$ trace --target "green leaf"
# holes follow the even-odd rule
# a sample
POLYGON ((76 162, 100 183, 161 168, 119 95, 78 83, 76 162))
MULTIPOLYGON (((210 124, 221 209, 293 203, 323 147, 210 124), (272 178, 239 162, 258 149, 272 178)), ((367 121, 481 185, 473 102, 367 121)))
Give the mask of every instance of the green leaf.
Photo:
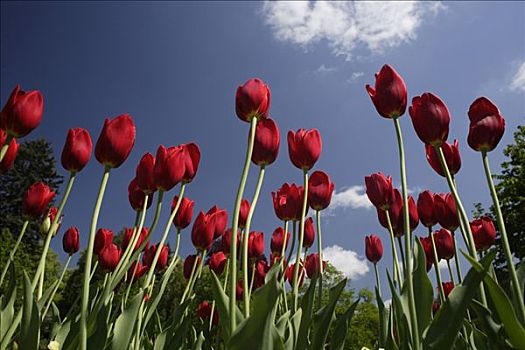
POLYGON ((291 318, 287 321, 288 327, 288 335, 284 337, 285 341, 284 348, 287 350, 291 350, 296 349, 296 346, 298 338, 298 334, 302 317, 302 310, 300 307, 291 318))
MULTIPOLYGON (((229 302, 229 297, 225 294, 223 290, 220 282, 215 273, 211 270, 212 280, 212 291, 213 295, 219 315, 220 323, 224 325, 230 325, 229 302)), ((229 339, 230 335, 230 331, 229 327, 221 327, 221 331, 223 335, 223 339, 229 339)), ((243 315, 236 305, 235 309, 236 311, 236 319, 240 322, 244 319, 243 315)))
POLYGON ((503 349, 510 349, 510 345, 506 342, 503 328, 500 324, 495 321, 493 317, 492 312, 478 301, 474 300, 470 305, 470 308, 473 310, 477 317, 477 321, 481 328, 485 333, 487 337, 488 342, 492 345, 492 348, 503 349))
POLYGON ((113 337, 111 345, 112 349, 116 350, 128 348, 132 337, 135 326, 135 322, 137 318, 140 306, 143 301, 143 293, 139 291, 131 301, 129 305, 117 319, 114 326, 113 337))
POLYGON ((432 284, 428 276, 426 268, 426 259, 424 250, 419 239, 416 239, 416 244, 414 248, 415 264, 415 268, 413 274, 413 285, 417 288, 417 292, 414 295, 419 334, 421 338, 425 329, 428 327, 432 320, 432 312, 433 296, 434 296, 432 284))
POLYGON ((109 334, 109 330, 110 326, 108 323, 108 319, 111 313, 112 304, 110 300, 108 303, 102 305, 101 309, 94 310, 96 318, 95 317, 96 322, 88 323, 88 332, 87 347, 89 350, 93 350, 104 349, 106 345, 109 334))
POLYGON ((337 320, 335 324, 335 328, 331 340, 331 345, 330 349, 335 350, 343 350, 345 342, 346 337, 348 332, 348 328, 356 308, 359 303, 359 299, 351 305, 344 314, 341 315, 337 320))
POLYGON ((379 335, 378 337, 379 347, 383 347, 385 346, 388 334, 388 322, 389 314, 388 310, 386 310, 380 294, 379 289, 375 286, 376 299, 378 308, 379 318, 379 335))
POLYGON ((14 305, 16 298, 16 276, 14 264, 10 264, 9 271, 10 278, 9 283, 6 294, 1 296, 0 325, 0 340, 4 338, 12 323, 14 315, 14 305))
POLYGON ((40 317, 37 304, 33 297, 33 293, 30 280, 25 271, 24 272, 24 299, 20 335, 20 350, 33 350, 38 349, 39 345, 40 329, 40 317))
POLYGON ((410 323, 407 316, 410 315, 409 310, 407 295, 405 288, 401 289, 405 291, 401 296, 398 294, 390 275, 387 270, 387 275, 392 297, 392 303, 390 307, 391 318, 389 330, 392 342, 400 346, 400 348, 405 349, 408 344, 408 340, 411 339, 410 333, 411 335, 410 323), (397 344, 396 340, 397 338, 403 343, 397 344), (394 324, 396 328, 394 331, 394 324))
POLYGON ((288 310, 282 315, 281 315, 279 319, 276 323, 276 328, 282 338, 284 339, 285 337, 286 328, 288 324, 290 315, 290 310, 288 310))
POLYGON ((306 349, 308 345, 308 341, 313 312, 314 301, 315 297, 315 289, 317 282, 317 278, 310 281, 310 284, 307 290, 302 297, 301 302, 301 307, 302 311, 301 322, 299 327, 299 331, 297 335, 297 342, 296 349, 306 349))
POLYGON ((202 331, 201 331, 192 349, 195 350, 201 350, 202 348, 203 343, 205 339, 203 334, 202 331))

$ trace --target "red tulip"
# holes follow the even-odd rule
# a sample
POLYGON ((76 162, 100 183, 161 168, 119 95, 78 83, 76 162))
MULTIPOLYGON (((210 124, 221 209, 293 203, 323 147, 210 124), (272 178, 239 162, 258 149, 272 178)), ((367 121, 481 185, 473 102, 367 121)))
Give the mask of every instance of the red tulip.
POLYGON ((470 147, 477 151, 487 152, 491 151, 497 146, 503 135, 505 130, 505 121, 498 108, 498 107, 485 97, 480 97, 473 102, 470 107, 468 113, 470 124, 468 138, 468 143, 470 147))
POLYGON ((190 183, 193 179, 197 173, 200 161, 201 153, 200 155, 200 150, 197 144, 193 143, 185 144, 181 145, 183 149, 184 153, 184 173, 182 179, 182 183, 190 183))
MULTIPOLYGON (((162 271, 167 265, 168 260, 169 250, 168 246, 164 244, 161 249, 161 251, 157 262, 155 268, 156 271, 162 271)), ((151 245, 148 249, 144 251, 143 259, 143 264, 149 268, 151 268, 157 249, 158 245, 151 245)))
POLYGON ((253 163, 260 166, 263 165, 270 165, 275 161, 279 153, 280 139, 280 132, 275 122, 270 118, 260 120, 257 124, 253 150, 251 159, 253 163))
POLYGON ((450 293, 451 293, 454 288, 455 287, 453 282, 442 282, 442 284, 444 291, 445 297, 448 297, 450 293))
POLYGON ((365 251, 367 259, 374 264, 380 261, 383 255, 383 246, 381 240, 378 236, 375 235, 365 236, 365 251))
POLYGON ((227 260, 227 259, 226 255, 221 251, 219 251, 211 255, 209 262, 209 267, 216 275, 220 276, 223 272, 225 268, 227 260))
POLYGON ((309 218, 305 219, 304 231, 303 244, 303 248, 310 248, 313 244, 315 240, 315 230, 313 221, 312 217, 307 217, 309 218))
POLYGON ((440 303, 434 301, 432 305, 432 310, 434 316, 437 313, 440 308, 440 303))
POLYGON ((190 279, 194 264, 197 264, 195 268, 195 271, 197 271, 198 265, 199 265, 201 261, 201 257, 197 255, 188 255, 184 261, 183 268, 183 274, 186 280, 190 279))
MULTIPOLYGON (((283 247, 283 246, 285 239, 284 229, 281 227, 277 227, 279 228, 276 228, 271 237, 271 251, 279 255, 281 254, 283 247)), ((290 236, 290 232, 286 232, 286 245, 285 250, 286 250, 290 236)))
POLYGON ((111 244, 114 236, 113 231, 106 229, 101 228, 97 230, 95 237, 94 246, 94 252, 96 255, 100 255, 101 251, 107 246, 111 244))
MULTIPOLYGON (((212 311, 212 305, 211 305, 206 301, 202 301, 198 306, 196 312, 198 316, 202 319, 210 319, 212 311)), ((215 309, 213 312, 213 317, 212 324, 217 326, 219 321, 218 314, 215 309)))
POLYGON ((239 279, 236 285, 236 299, 239 300, 243 299, 244 290, 243 285, 243 280, 241 279, 239 279))
POLYGON ((154 193, 157 189, 154 176, 155 162, 155 157, 150 153, 144 154, 136 168, 136 178, 138 186, 144 193, 149 194, 154 193))
POLYGON ((380 171, 379 173, 375 173, 365 177, 366 193, 370 201, 375 207, 383 210, 387 210, 391 206, 393 202, 393 193, 392 176, 385 177, 380 171))
MULTIPOLYGON (((173 222, 175 226, 180 230, 184 229, 190 224, 192 219, 194 206, 195 202, 186 197, 183 197, 177 212, 175 215, 173 222)), ((175 207, 178 200, 178 196, 175 196, 172 201, 171 210, 173 211, 175 207)))
POLYGON ((215 226, 214 235, 214 239, 219 237, 223 235, 226 229, 226 228, 228 221, 228 215, 227 211, 216 206, 213 206, 213 207, 209 209, 206 215, 210 216, 211 220, 214 222, 215 226))
MULTIPOLYGON (((41 234, 45 237, 49 231, 53 222, 55 219, 58 212, 58 208, 56 207, 50 207, 47 213, 41 223, 39 229, 41 234)), ((60 228, 63 216, 62 214, 61 216, 57 221, 57 227, 53 234, 54 236, 56 233, 60 228)))
POLYGON ((426 190, 419 194, 417 205, 418 215, 421 222, 424 226, 429 227, 436 225, 437 221, 434 206, 435 206, 434 199, 434 193, 426 190))
POLYGON ((131 281, 132 277, 133 277, 134 282, 138 280, 147 272, 148 268, 148 267, 141 264, 140 261, 133 261, 133 262, 129 269, 128 268, 127 281, 131 281))
MULTIPOLYGON (((412 196, 408 196, 409 212, 409 225, 411 232, 415 230, 419 223, 419 219, 418 214, 417 207, 414 200, 412 196)), ((400 213, 399 211, 397 224, 394 225, 394 235, 397 237, 402 236, 405 232, 404 217, 405 219, 404 212, 404 206, 405 205, 401 204, 400 213)))
POLYGON ((322 150, 322 142, 320 134, 317 129, 312 129, 308 130, 304 129, 300 129, 295 133, 294 131, 290 130, 287 137, 289 154, 291 162, 298 168, 306 171, 312 168, 319 158, 322 150))
POLYGON ((373 88, 369 85, 366 85, 366 89, 371 98, 374 105, 378 113, 385 118, 393 118, 401 116, 405 113, 407 102, 407 89, 403 79, 391 66, 386 64, 381 68, 380 72, 375 74, 375 88, 373 88))
MULTIPOLYGON (((403 210, 403 201, 401 193, 398 189, 393 189, 393 199, 388 210, 390 217, 391 224, 394 231, 403 229, 403 225, 404 221, 402 217, 404 215, 403 210), (398 228, 398 226, 401 222, 401 227, 398 228)), ((386 214, 384 210, 377 208, 378 219, 381 225, 389 230, 386 214)))
POLYGON ((432 242, 430 237, 420 237, 419 239, 425 253, 426 261, 426 267, 427 273, 431 268, 432 266, 435 262, 433 251, 433 249, 432 242))
POLYGON ((260 119, 269 117, 268 116, 270 105, 271 95, 269 87, 261 80, 256 78, 252 78, 245 82, 245 84, 237 88, 235 103, 237 116, 243 121, 250 122, 253 117, 260 119))
POLYGON ((64 234, 63 239, 63 250, 70 255, 72 255, 79 251, 79 233, 78 228, 74 227, 70 227, 64 234))
MULTIPOLYGON (((231 236, 232 230, 230 227, 229 229, 225 231, 221 238, 221 249, 225 254, 229 254, 230 253, 231 241, 231 236)), ((239 249, 240 241, 240 234, 241 234, 240 230, 238 230, 237 235, 237 249, 239 249)))
POLYGON ((484 251, 490 248, 494 244, 496 236, 496 229, 494 225, 493 221, 490 217, 486 216, 472 221, 470 225, 474 240, 476 249, 478 251, 484 251))
MULTIPOLYGON (((316 278, 319 274, 319 255, 318 253, 314 253, 307 256, 305 263, 305 267, 307 276, 311 279, 316 278)), ((323 271, 324 271, 326 264, 325 260, 322 262, 323 266, 323 271)))
POLYGON ((311 176, 308 183, 308 203, 311 208, 315 210, 322 210, 326 209, 329 205, 331 201, 332 195, 334 189, 334 185, 331 181, 330 177, 326 173, 322 171, 315 171, 311 176))
POLYGON ((452 193, 448 193, 444 194, 436 194, 434 198, 435 202, 435 211, 437 219, 440 225, 445 228, 453 232, 459 227, 459 220, 457 215, 456 206, 452 193))
POLYGON ((260 259, 262 260, 258 260, 255 264, 255 268, 249 272, 255 273, 253 286, 254 290, 255 290, 259 288, 264 285, 266 275, 270 268, 267 263, 265 259, 260 259))
POLYGON ((9 135, 19 138, 27 135, 40 124, 43 112, 43 96, 38 90, 26 91, 21 90, 20 85, 17 85, 12 92, 8 100, 0 113, 0 129, 3 129, 9 135))
POLYGON ((439 97, 431 93, 424 93, 423 95, 414 97, 412 100, 412 106, 409 107, 409 111, 415 131, 419 138, 426 144, 433 146, 439 146, 447 140, 449 131, 450 114, 446 105, 439 97))
POLYGON ((272 196, 274 209, 277 216, 280 220, 300 220, 301 216, 302 209, 302 205, 304 194, 304 186, 298 186, 294 184, 290 185, 286 183, 281 186, 282 187, 276 191, 278 192, 271 192, 272 196))
POLYGON ((212 243, 214 239, 214 235, 216 228, 216 222, 214 214, 205 214, 201 211, 194 222, 192 229, 191 236, 192 242, 195 247, 199 250, 208 250, 212 243))
POLYGON ((92 140, 88 130, 81 128, 77 128, 73 129, 69 129, 65 143, 62 151, 61 160, 62 166, 67 170, 71 172, 78 172, 82 170, 88 162, 91 156, 92 148, 92 140))
MULTIPOLYGON (((0 174, 8 172, 13 166, 18 152, 19 146, 16 140, 16 138, 12 138, 9 144, 8 149, 4 156, 4 157, 0 163, 0 174)), ((0 148, 4 146, 7 139, 7 134, 0 128, 0 148)))
POLYGON ((130 115, 124 114, 112 119, 106 118, 103 128, 97 142, 95 149, 95 156, 98 161, 106 166, 113 168, 118 168, 128 157, 134 145, 136 131, 134 123, 130 115))
MULTIPOLYGON (((132 228, 125 228, 122 243, 122 250, 125 251, 130 243, 133 237, 134 229, 132 228)), ((134 251, 137 251, 140 247, 148 235, 148 229, 143 227, 139 236, 137 240, 137 242, 134 248, 134 251)), ((146 244, 144 250, 148 249, 149 244, 146 244)))
POLYGON ((29 187, 25 194, 23 199, 22 208, 23 214, 31 217, 35 219, 41 217, 46 211, 50 202, 54 198, 55 194, 47 185, 41 182, 37 182, 29 187))
POLYGON ((255 259, 264 254, 264 233, 262 232, 257 232, 253 231, 255 232, 250 232, 248 239, 248 255, 251 259, 255 259))
POLYGON ((103 248, 98 255, 99 264, 102 270, 108 272, 113 272, 117 266, 120 259, 120 255, 121 253, 117 246, 113 243, 110 243, 103 248))
MULTIPOLYGON (((270 262, 272 267, 275 263, 279 263, 282 257, 281 258, 280 253, 275 252, 271 252, 270 257, 270 262)), ((287 263, 285 258, 283 262, 286 266, 287 263)))
MULTIPOLYGON (((452 144, 445 142, 441 145, 445 158, 447 166, 452 176, 453 175, 460 171, 461 165, 461 159, 459 151, 459 145, 457 140, 454 140, 454 143, 452 144)), ((425 145, 426 153, 426 158, 428 162, 434 170, 441 176, 445 177, 446 175, 442 167, 436 150, 434 147, 427 144, 425 145)))
MULTIPOLYGON (((128 197, 131 207, 136 211, 140 211, 143 209, 145 197, 145 193, 139 188, 138 183, 136 178, 133 178, 128 186, 128 197)), ((148 201, 146 207, 147 210, 152 204, 153 196, 149 194, 148 201)))
MULTIPOLYGON (((288 281, 291 287, 293 287, 293 281, 294 275, 295 263, 288 266, 285 272, 285 277, 288 281)), ((299 288, 303 285, 305 273, 304 268, 302 261, 301 261, 299 265, 298 280, 299 284, 299 288)))
POLYGON ((434 240, 436 247, 438 258, 441 259, 449 260, 454 257, 455 248, 454 243, 454 238, 450 231, 446 229, 442 228, 433 234, 434 240))
POLYGON ((185 173, 186 152, 182 146, 177 146, 166 148, 162 145, 160 145, 157 151, 154 170, 154 177, 157 188, 161 189, 164 191, 169 191, 180 182, 181 182, 185 173))
POLYGON ((247 219, 250 209, 250 202, 246 199, 242 199, 241 204, 238 223, 239 228, 245 228, 247 219))

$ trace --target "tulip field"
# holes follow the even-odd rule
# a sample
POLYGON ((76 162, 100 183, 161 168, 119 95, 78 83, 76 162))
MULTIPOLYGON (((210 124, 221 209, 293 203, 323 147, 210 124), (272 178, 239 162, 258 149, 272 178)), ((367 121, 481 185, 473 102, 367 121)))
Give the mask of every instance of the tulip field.
MULTIPOLYGON (((335 187, 329 175, 315 166, 322 152, 322 138, 318 129, 289 130, 286 136, 288 158, 303 180, 298 184, 284 183, 270 193, 279 226, 270 237, 251 228, 265 176, 279 155, 282 134, 275 120, 270 118, 271 96, 269 85, 256 77, 239 86, 235 94, 235 114, 246 127, 247 139, 241 136, 239 146, 246 149, 244 161, 239 166, 239 181, 234 202, 228 210, 217 206, 194 214, 195 202, 185 194, 199 172, 201 152, 198 144, 159 145, 156 154, 144 153, 128 186, 129 202, 137 220, 125 224, 121 242, 98 222, 102 203, 112 199, 104 193, 112 184, 112 176, 135 149, 136 128, 132 115, 124 114, 103 121, 95 145, 89 130, 72 127, 65 137, 60 163, 69 176, 60 199, 48 184, 38 181, 21 193, 24 223, 15 234, 16 241, 6 262, 2 262, 0 284, 6 292, 0 295, 0 349, 117 349, 226 349, 297 350, 344 349, 350 323, 355 314, 359 299, 338 315, 335 310, 348 279, 344 278, 333 283, 325 277, 327 266, 323 254, 321 213, 329 207, 335 187), (101 174, 95 203, 90 203, 89 230, 81 233, 77 227, 61 227, 61 219, 68 211, 68 198, 87 163, 99 162, 101 174), (85 262, 81 277, 81 291, 69 313, 61 313, 53 301, 73 255, 85 250, 85 262), (45 238, 35 273, 23 272, 23 279, 18 278, 14 262, 28 226, 37 221, 45 238), (158 314, 161 300, 178 265, 183 269, 184 291, 175 312, 162 323, 158 314), (59 280, 46 287, 45 265, 52 238, 61 239, 63 249, 69 256, 59 280), (212 276, 208 301, 197 302, 195 287, 206 269, 212 276), (188 231, 195 252, 185 257, 179 256, 181 232, 188 231), (252 197, 245 189, 248 178, 257 179, 252 197), (90 283, 94 273, 103 273, 103 284, 90 283), (167 243, 169 236, 177 240, 172 255, 167 243), (160 220, 162 211, 170 213, 167 222, 160 220), (121 302, 115 302, 117 292, 124 295, 121 302), (49 206, 56 199, 58 207, 49 206)), ((496 220, 489 216, 469 217, 454 179, 462 164, 457 140, 448 140, 451 116, 444 100, 429 91, 408 100, 407 88, 401 75, 390 65, 384 65, 375 76, 375 85, 366 85, 361 98, 369 99, 397 139, 398 174, 373 173, 361 180, 376 211, 378 221, 388 234, 385 242, 378 235, 361 236, 367 259, 373 266, 376 279, 375 296, 380 318, 375 349, 525 349, 524 265, 514 262, 500 205, 489 163, 490 153, 496 148, 505 131, 505 120, 497 106, 484 96, 473 101, 464 117, 470 120, 467 142, 473 152, 478 152, 488 187, 479 190, 491 195, 496 220), (409 195, 403 133, 414 130, 425 147, 428 164, 449 188, 449 193, 434 193, 424 188, 415 199, 409 195), (509 288, 502 288, 494 270, 494 244, 500 244, 508 265, 509 288), (383 263, 385 254, 391 255, 392 264, 383 263), (502 238, 496 243, 497 231, 502 238)), ((25 91, 16 85, 0 114, 0 172, 9 173, 19 150, 18 142, 42 123, 45 91, 25 91)))

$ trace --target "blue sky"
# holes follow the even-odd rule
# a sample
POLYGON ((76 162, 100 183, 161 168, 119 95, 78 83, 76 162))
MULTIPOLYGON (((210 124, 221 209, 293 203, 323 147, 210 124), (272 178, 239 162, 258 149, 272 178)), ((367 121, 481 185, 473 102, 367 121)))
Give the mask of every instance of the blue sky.
MULTIPOLYGON (((468 105, 478 96, 487 96, 499 106, 507 122, 506 135, 490 159, 495 170, 504 158, 501 151, 525 116, 525 4, 517 2, 387 3, 258 3, 254 2, 162 3, 134 3, 1 2, 1 63, 0 96, 3 105, 14 85, 43 91, 45 102, 44 120, 28 139, 45 137, 51 141, 58 160, 68 128, 86 127, 96 141, 105 117, 130 112, 137 126, 136 146, 125 164, 112 172, 98 226, 118 230, 133 223, 134 214, 127 201, 127 186, 134 173, 136 164, 144 152, 155 152, 159 144, 172 145, 194 141, 201 146, 202 160, 198 175, 186 192, 196 203, 196 210, 206 210, 215 204, 231 211, 240 173, 248 125, 239 121, 234 112, 235 87, 254 75, 268 82, 272 91, 271 113, 284 137, 289 129, 318 127, 323 138, 323 153, 315 168, 328 171, 336 185, 337 200, 323 220, 324 243, 333 262, 353 278, 353 287, 374 287, 373 273, 363 261, 364 236, 374 232, 382 237, 387 248, 387 237, 362 191, 365 175, 379 171, 392 175, 399 187, 398 158, 393 123, 378 116, 364 88, 384 63, 392 64, 405 79, 410 98, 430 90, 443 98, 452 113, 450 139, 459 138, 463 166, 456 179, 465 204, 490 201, 479 154, 466 146, 468 105)), ((68 204, 62 227, 79 226, 82 246, 86 244, 91 213, 103 168, 93 158, 79 177, 68 204)), ((278 161, 268 169, 253 227, 269 235, 279 223, 273 214, 270 193, 284 182, 302 182, 300 172, 290 164, 286 142, 282 142, 278 161)), ((401 120, 407 154, 409 187, 416 193, 424 189, 447 192, 446 182, 425 163, 424 148, 414 132, 407 113, 401 120)), ((192 251, 188 228, 183 234, 181 251, 184 256, 192 251)), ((257 173, 252 166, 246 197, 251 197, 257 173)), ((61 253, 61 233, 52 244, 61 253)), ((156 238, 168 219, 164 211, 156 238)), ((387 252, 382 267, 391 267, 387 252)), ((425 234, 421 226, 415 233, 425 234)), ((174 242, 174 229, 169 240, 174 242)))

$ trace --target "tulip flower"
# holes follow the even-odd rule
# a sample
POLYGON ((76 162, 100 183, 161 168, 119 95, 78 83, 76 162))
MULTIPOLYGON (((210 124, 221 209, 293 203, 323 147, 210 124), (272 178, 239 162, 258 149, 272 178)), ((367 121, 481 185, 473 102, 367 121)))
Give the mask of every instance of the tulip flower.
POLYGON ((378 236, 375 235, 365 236, 365 253, 368 260, 374 264, 380 261, 383 255, 383 246, 381 240, 378 236))
MULTIPOLYGON (((125 228, 122 243, 122 250, 125 252, 133 237, 134 228, 125 228)), ((140 247, 148 235, 148 229, 143 227, 137 240, 137 242, 134 248, 134 251, 137 251, 140 247)), ((149 247, 149 241, 145 246, 144 250, 147 250, 149 247)))
POLYGON ((264 166, 272 164, 278 156, 280 143, 280 132, 274 120, 270 118, 266 118, 261 120, 257 123, 254 144, 251 160, 255 165, 264 166))
MULTIPOLYGON (((404 227, 398 227, 399 224, 403 225, 404 222, 403 217, 403 200, 400 191, 397 189, 393 189, 392 201, 388 210, 393 231, 402 231, 404 227)), ((378 219, 381 225, 386 228, 389 229, 388 223, 385 210, 377 208, 378 219)), ((411 207, 409 203, 409 209, 411 207)))
POLYGON ((434 198, 435 202, 435 211, 437 219, 440 225, 445 228, 451 231, 455 231, 459 226, 459 220, 457 215, 456 206, 453 195, 450 192, 445 194, 436 194, 434 198))
MULTIPOLYGON (((226 254, 230 254, 231 240, 231 236, 232 230, 230 227, 229 229, 225 231, 221 238, 221 250, 226 254)), ((237 235, 237 247, 239 250, 241 230, 238 230, 237 235)))
POLYGON ((214 325, 218 325, 219 320, 217 312, 214 309, 207 301, 204 301, 199 304, 197 308, 196 313, 200 318, 205 320, 210 319, 213 309, 213 317, 212 324, 214 325))
MULTIPOLYGON (((271 239, 271 251, 275 254, 280 255, 283 249, 283 245, 285 241, 285 237, 284 230, 282 227, 277 227, 272 234, 271 239)), ((288 231, 286 234, 286 244, 285 251, 287 247, 289 239, 290 239, 290 234, 288 231)))
MULTIPOLYGON (((155 266, 155 271, 161 271, 165 269, 168 262, 169 248, 165 243, 161 249, 159 257, 155 266)), ((159 245, 152 245, 148 249, 144 251, 143 260, 143 264, 149 268, 151 268, 158 246, 159 245)))
POLYGON ((251 270, 251 274, 252 273, 256 274, 254 275, 253 290, 255 290, 263 286, 265 282, 265 279, 266 275, 270 268, 265 259, 260 259, 262 260, 258 260, 255 264, 255 268, 251 270))
MULTIPOLYGON (((12 138, 9 144, 8 150, 0 162, 0 174, 7 173, 13 166, 18 152, 19 146, 16 140, 16 138, 12 138)), ((7 134, 0 128, 0 148, 2 148, 7 140, 7 134)))
POLYGON ((434 316, 435 316, 435 315, 438 311, 440 308, 440 303, 434 301, 432 305, 432 312, 434 316))
POLYGON ((236 285, 236 299, 239 300, 243 299, 244 291, 243 284, 243 280, 241 279, 239 279, 236 285))
MULTIPOLYGON (((294 280, 293 282, 294 275, 295 263, 288 266, 285 272, 285 277, 289 283, 292 288, 294 280)), ((305 273, 303 264, 302 261, 299 265, 298 284, 300 288, 303 285, 305 273)))
POLYGON ((29 216, 34 219, 41 217, 46 211, 50 202, 54 198, 55 194, 47 185, 41 182, 37 182, 29 187, 24 196, 22 204, 22 210, 23 214, 29 216))
POLYGON ((109 272, 113 272, 118 264, 120 257, 120 251, 115 243, 110 243, 103 248, 98 255, 99 265, 103 271, 109 272))
MULTIPOLYGON (((128 186, 128 197, 131 207, 136 211, 141 211, 143 208, 146 194, 142 191, 138 185, 138 180, 135 178, 131 180, 128 186)), ((146 205, 146 210, 152 205, 153 196, 148 196, 148 201, 146 205)))
POLYGON ((79 233, 78 228, 74 227, 70 227, 64 234, 63 239, 63 250, 70 255, 72 255, 79 251, 79 233))
POLYGON ((193 143, 185 144, 181 145, 183 149, 184 157, 184 173, 182 177, 182 183, 190 183, 193 179, 197 173, 200 161, 201 153, 200 155, 200 150, 197 144, 193 143))
POLYGON ((308 217, 305 221, 303 243, 303 248, 309 248, 313 245, 315 238, 315 230, 314 226, 313 219, 312 217, 308 217))
POLYGON ((490 248, 494 244, 496 236, 496 229, 493 221, 490 217, 486 216, 472 221, 470 225, 474 239, 475 245, 477 251, 484 251, 490 248))
POLYGON ((434 233, 433 235, 439 260, 440 259, 450 260, 454 255, 455 249, 454 243, 454 239, 450 231, 446 229, 442 228, 434 233))
POLYGON ((223 235, 226 229, 226 228, 228 221, 228 215, 227 211, 216 206, 213 206, 213 207, 209 209, 206 215, 210 216, 210 220, 214 222, 215 226, 214 233, 214 239, 219 237, 223 235))
POLYGON ((4 130, 8 135, 19 138, 27 135, 40 124, 43 112, 43 96, 38 90, 26 91, 21 90, 20 85, 17 85, 12 92, 8 100, 0 113, 0 129, 4 130))
POLYGON ((255 259, 264 254, 264 233, 262 232, 257 232, 253 231, 255 232, 250 232, 248 239, 248 255, 250 259, 255 259))
MULTIPOLYGON (((443 151, 448 168, 452 176, 453 175, 460 171, 461 165, 461 159, 459 151, 459 145, 457 140, 456 139, 452 145, 446 142, 442 143, 441 147, 443 151)), ((446 177, 446 175, 443 169, 439 160, 439 157, 435 148, 427 144, 425 146, 426 154, 426 158, 428 162, 434 170, 436 172, 441 176, 446 177)))
POLYGON ((322 210, 326 209, 329 205, 331 201, 332 195, 334 189, 334 185, 331 181, 330 177, 326 173, 322 171, 315 171, 310 177, 308 185, 308 203, 311 208, 315 210, 322 210))
POLYGON ((128 157, 134 145, 136 131, 134 123, 130 115, 124 114, 112 119, 106 118, 104 125, 95 147, 95 156, 98 161, 108 167, 113 168, 118 168, 128 157))
POLYGON ((289 154, 291 162, 298 168, 304 171, 307 171, 312 168, 319 158, 322 150, 322 142, 320 134, 317 129, 312 129, 308 130, 304 129, 300 129, 296 132, 290 130, 287 137, 289 154))
POLYGON ((145 266, 140 263, 140 261, 133 261, 133 262, 128 271, 127 277, 127 281, 131 281, 132 279, 135 281, 139 280, 147 271, 149 266, 145 266))
MULTIPOLYGON (((58 208, 56 207, 50 207, 48 211, 40 226, 40 233, 45 237, 49 231, 54 220, 55 220, 56 216, 58 213, 58 208)), ((59 230, 62 221, 63 215, 61 215, 57 222, 57 227, 54 233, 55 235, 58 230, 59 230)))
POLYGON ((491 102, 487 97, 480 97, 473 102, 470 107, 468 112, 468 116, 470 120, 470 126, 467 140, 470 147, 476 151, 485 152, 491 151, 497 146, 503 135, 505 130, 505 121, 497 106, 491 102))
MULTIPOLYGON (((417 207, 414 200, 412 196, 408 196, 409 212, 409 226, 412 233, 417 227, 419 223, 419 219, 418 214, 417 207)), ((401 199, 401 205, 398 217, 397 218, 397 224, 394 224, 394 233, 396 237, 402 236, 405 232, 404 231, 404 207, 401 199)), ((398 197, 401 197, 400 193, 398 197)), ((396 196, 397 198, 397 193, 396 196)))
POLYGON ((446 297, 448 297, 450 293, 451 293, 454 288, 455 287, 453 282, 443 282, 442 284, 445 296, 446 297))
POLYGON ((304 187, 293 184, 291 185, 284 183, 277 191, 271 193, 273 201, 273 204, 276 215, 279 219, 283 221, 294 220, 300 220, 301 216, 303 198, 304 194, 304 187))
POLYGON ((380 171, 379 173, 375 173, 365 177, 366 193, 370 201, 375 207, 383 210, 387 210, 391 206, 393 202, 393 194, 392 176, 385 177, 380 171))
POLYGON ((250 209, 250 202, 246 199, 242 199, 241 204, 239 215, 239 224, 238 224, 241 229, 245 228, 247 219, 250 209))
MULTIPOLYGON (((318 277, 320 268, 319 255, 318 253, 313 253, 315 254, 311 254, 306 257, 305 266, 307 276, 311 279, 318 277)), ((323 261, 323 271, 324 271, 326 263, 327 262, 323 261)))
MULTIPOLYGON (((176 228, 181 230, 187 227, 191 222, 193 215, 193 211, 195 202, 186 197, 183 197, 180 204, 179 208, 174 218, 173 222, 176 228)), ((171 210, 173 211, 179 198, 176 195, 173 199, 171 206, 171 210)))
POLYGON ((404 81, 400 75, 389 65, 385 65, 381 68, 380 72, 375 74, 375 88, 373 88, 369 85, 366 85, 366 89, 378 113, 385 118, 393 118, 401 116, 405 113, 407 102, 407 89, 404 81))
POLYGON ((101 251, 107 246, 111 244, 113 241, 114 236, 113 231, 106 229, 101 228, 97 230, 95 237, 94 246, 94 253, 98 255, 100 255, 101 251))
POLYGON ((268 117, 271 98, 270 88, 261 80, 257 78, 253 78, 246 81, 243 85, 238 87, 237 89, 235 101, 235 107, 237 116, 243 121, 250 122, 252 118, 257 118, 259 119, 268 117))
POLYGON ((419 218, 421 222, 425 227, 430 228, 436 224, 437 220, 435 212, 434 193, 426 190, 419 194, 417 202, 417 209, 419 218))
POLYGON ((183 268, 183 274, 186 280, 190 280, 192 270, 194 265, 196 264, 200 264, 201 258, 199 255, 188 255, 184 261, 183 268))
POLYGON ((447 107, 443 101, 437 96, 431 93, 425 93, 420 96, 417 96, 412 99, 412 106, 409 107, 409 113, 416 133, 421 140, 426 144, 436 147, 441 145, 447 140, 449 131, 450 115, 447 107))
POLYGON ((158 188, 164 191, 168 191, 181 182, 185 173, 185 165, 187 154, 182 146, 176 146, 167 148, 161 145, 158 149, 156 154, 154 172, 154 177, 157 188, 158 188))
POLYGON ((216 231, 216 222, 214 214, 205 214, 201 211, 197 217, 193 225, 191 235, 192 242, 195 247, 199 250, 208 250, 212 243, 214 239, 214 235, 216 231))
POLYGON ((73 129, 69 129, 65 143, 62 151, 61 160, 63 168, 71 172, 78 172, 83 169, 90 159, 92 150, 92 140, 88 130, 81 128, 77 128, 73 129))
POLYGON ((432 240, 431 242, 431 237, 420 237, 419 239, 425 253, 426 261, 426 267, 427 273, 431 268, 432 266, 435 262, 433 251, 432 240))
POLYGON ((154 193, 157 189, 155 181, 154 173, 155 165, 155 157, 151 153, 147 153, 143 155, 136 168, 136 177, 138 187, 145 193, 148 194, 154 193))
POLYGON ((211 255, 209 262, 209 267, 218 277, 222 274, 224 270, 226 265, 227 259, 226 255, 221 251, 220 251, 211 255))

